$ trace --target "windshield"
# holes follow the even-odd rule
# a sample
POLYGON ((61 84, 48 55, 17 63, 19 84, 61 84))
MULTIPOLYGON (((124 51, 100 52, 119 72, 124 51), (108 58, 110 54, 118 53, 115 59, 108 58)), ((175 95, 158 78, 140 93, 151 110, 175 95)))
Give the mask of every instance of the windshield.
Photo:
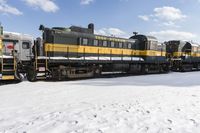
POLYGON ((4 55, 12 55, 12 52, 16 43, 16 41, 12 40, 3 40, 3 51, 2 51, 4 55))
POLYGON ((178 50, 180 42, 181 41, 169 41, 166 46, 166 51, 169 53, 177 52, 180 50, 178 50))

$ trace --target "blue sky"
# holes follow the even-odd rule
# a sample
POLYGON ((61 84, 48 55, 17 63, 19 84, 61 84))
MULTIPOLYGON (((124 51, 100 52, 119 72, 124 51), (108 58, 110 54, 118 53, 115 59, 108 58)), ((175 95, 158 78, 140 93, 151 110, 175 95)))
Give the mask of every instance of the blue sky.
POLYGON ((191 40, 195 41, 200 42, 200 25, 200 0, 131 0, 0 0, 0 20, 6 31, 11 31, 30 34, 36 37, 41 34, 38 28, 41 23, 48 27, 58 26, 67 27, 73 25, 83 26, 87 26, 91 22, 95 24, 95 31, 99 34, 120 36, 123 37, 127 37, 131 36, 133 31, 138 31, 139 33, 146 34, 154 35, 161 41, 172 39, 178 39, 191 40))

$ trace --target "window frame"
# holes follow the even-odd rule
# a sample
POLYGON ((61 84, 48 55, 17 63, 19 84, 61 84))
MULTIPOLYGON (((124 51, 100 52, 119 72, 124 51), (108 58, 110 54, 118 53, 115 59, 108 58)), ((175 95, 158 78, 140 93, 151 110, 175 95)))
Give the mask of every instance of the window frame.
POLYGON ((93 42, 93 46, 98 46, 99 42, 97 39, 94 39, 93 42), (95 42, 96 42, 96 43, 95 44, 95 42))
POLYGON ((128 49, 131 49, 132 47, 132 43, 128 43, 128 49))
POLYGON ((123 44, 123 48, 127 49, 128 47, 128 42, 126 42, 123 44))
POLYGON ((89 39, 87 38, 82 38, 82 45, 87 46, 88 46, 89 42, 89 39), (87 44, 84 43, 84 40, 87 40, 87 44))
POLYGON ((119 48, 119 42, 115 41, 115 48, 119 48))
POLYGON ((106 40, 103 40, 103 47, 107 47, 108 43, 106 40))
POLYGON ((101 47, 103 46, 103 40, 98 40, 98 46, 101 47))
POLYGON ((31 47, 31 42, 27 41, 22 41, 22 49, 30 49, 31 47), (27 47, 24 47, 25 45, 23 44, 29 44, 27 45, 25 46, 27 47))
POLYGON ((115 42, 113 41, 111 41, 111 48, 115 48, 115 42))
POLYGON ((119 48, 123 48, 123 42, 119 42, 119 48))

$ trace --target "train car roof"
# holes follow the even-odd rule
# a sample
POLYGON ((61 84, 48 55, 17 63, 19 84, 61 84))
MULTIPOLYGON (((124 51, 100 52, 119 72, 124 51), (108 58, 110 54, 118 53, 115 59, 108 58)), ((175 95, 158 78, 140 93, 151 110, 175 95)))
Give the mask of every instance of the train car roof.
POLYGON ((180 45, 183 46, 187 43, 188 43, 192 46, 199 47, 200 45, 197 43, 189 41, 179 40, 171 40, 167 42, 169 42, 176 41, 174 42, 179 42, 180 45))
POLYGON ((191 46, 198 47, 200 46, 198 43, 192 42, 187 42, 191 44, 191 46))
POLYGON ((82 35, 80 36, 85 37, 89 37, 101 40, 108 40, 113 41, 126 42, 124 41, 129 42, 133 42, 136 40, 134 39, 125 38, 113 36, 109 35, 111 36, 109 36, 97 34, 90 33, 86 33, 74 31, 69 30, 71 29, 67 30, 53 29, 49 29, 52 30, 56 31, 56 33, 65 34, 70 34, 78 36, 82 35))
POLYGON ((152 36, 143 35, 139 34, 140 35, 135 35, 130 38, 134 39, 145 40, 149 41, 148 40, 154 41, 158 41, 156 37, 152 36))
POLYGON ((148 40, 157 40, 157 38, 153 36, 146 36, 148 40))
POLYGON ((11 32, 5 31, 3 34, 3 39, 19 40, 33 40, 34 39, 33 36, 26 34, 19 33, 15 32, 11 32))

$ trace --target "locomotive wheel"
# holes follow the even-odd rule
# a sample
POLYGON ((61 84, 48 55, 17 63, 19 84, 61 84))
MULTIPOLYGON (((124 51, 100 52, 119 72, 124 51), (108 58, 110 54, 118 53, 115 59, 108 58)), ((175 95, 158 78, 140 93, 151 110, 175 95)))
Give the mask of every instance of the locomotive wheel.
POLYGON ((168 73, 170 69, 168 65, 167 66, 163 66, 164 73, 168 73))
POLYGON ((183 65, 180 70, 182 71, 180 72, 187 72, 192 71, 192 66, 189 66, 189 67, 185 65, 183 65))
POLYGON ((27 72, 27 80, 31 82, 37 81, 36 80, 36 76, 37 74, 35 70, 34 71, 34 67, 33 69, 32 67, 28 69, 27 72))
POLYGON ((164 71, 163 67, 161 66, 163 65, 159 65, 159 69, 158 67, 159 71, 159 73, 163 73, 164 71))
POLYGON ((146 74, 149 73, 149 66, 147 65, 142 66, 142 67, 141 71, 142 69, 142 74, 146 74))

